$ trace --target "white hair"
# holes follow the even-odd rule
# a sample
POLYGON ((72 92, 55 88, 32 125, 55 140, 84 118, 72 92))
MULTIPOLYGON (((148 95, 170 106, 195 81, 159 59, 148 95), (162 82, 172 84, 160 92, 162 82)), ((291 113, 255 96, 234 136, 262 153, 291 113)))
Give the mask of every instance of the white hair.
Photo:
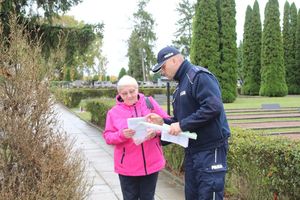
POLYGON ((132 77, 128 75, 125 75, 121 78, 120 79, 117 84, 117 89, 119 92, 121 88, 128 86, 136 86, 134 87, 138 88, 138 84, 135 78, 132 77))

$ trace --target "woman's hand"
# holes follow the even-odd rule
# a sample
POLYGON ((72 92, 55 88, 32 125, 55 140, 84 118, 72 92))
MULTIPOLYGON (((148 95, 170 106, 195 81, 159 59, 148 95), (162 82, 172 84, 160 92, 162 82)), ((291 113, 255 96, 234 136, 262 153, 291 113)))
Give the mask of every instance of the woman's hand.
POLYGON ((150 128, 147 128, 147 135, 146 140, 150 140, 154 138, 156 135, 156 131, 150 128))
POLYGON ((135 133, 135 131, 131 129, 126 128, 128 129, 123 129, 123 134, 125 138, 132 138, 135 133))

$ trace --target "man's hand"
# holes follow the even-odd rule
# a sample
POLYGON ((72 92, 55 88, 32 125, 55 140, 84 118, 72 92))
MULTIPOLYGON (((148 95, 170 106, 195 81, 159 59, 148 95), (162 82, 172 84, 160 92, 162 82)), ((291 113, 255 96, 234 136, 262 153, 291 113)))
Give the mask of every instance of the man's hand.
POLYGON ((135 131, 131 129, 123 129, 123 134, 125 138, 132 138, 135 133, 135 131))
POLYGON ((179 122, 175 122, 177 123, 172 123, 170 126, 169 134, 172 135, 177 135, 175 136, 179 135, 180 131, 181 133, 182 131, 179 125, 179 122))
POLYGON ((146 118, 146 120, 147 122, 159 125, 163 125, 164 121, 163 122, 163 118, 158 115, 154 113, 151 113, 145 116, 146 118))

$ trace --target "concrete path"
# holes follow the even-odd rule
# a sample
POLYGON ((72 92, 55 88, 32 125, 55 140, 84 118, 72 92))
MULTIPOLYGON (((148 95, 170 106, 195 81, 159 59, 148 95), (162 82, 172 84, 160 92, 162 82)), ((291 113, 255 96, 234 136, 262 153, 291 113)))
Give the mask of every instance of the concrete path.
MULTIPOLYGON (((56 108, 62 128, 70 135, 70 138, 75 138, 76 140, 74 147, 82 152, 86 161, 88 178, 92 183, 92 188, 88 200, 119 200, 123 199, 119 183, 118 175, 114 172, 113 157, 113 146, 107 145, 102 137, 101 130, 86 122, 80 119, 75 115, 63 106, 58 104, 56 108)), ((184 192, 183 185, 178 182, 175 178, 171 176, 163 170, 159 175, 159 177, 155 197, 156 200, 184 200, 184 192)))

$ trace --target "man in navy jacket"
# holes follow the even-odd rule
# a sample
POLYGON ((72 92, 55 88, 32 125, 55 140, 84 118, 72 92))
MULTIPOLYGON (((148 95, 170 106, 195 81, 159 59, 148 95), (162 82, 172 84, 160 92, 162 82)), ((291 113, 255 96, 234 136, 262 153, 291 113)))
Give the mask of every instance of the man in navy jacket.
POLYGON ((185 159, 184 163, 185 171, 185 194, 186 200, 200 200, 223 199, 224 194, 225 176, 227 169, 227 161, 226 161, 228 146, 228 138, 230 135, 230 131, 226 117, 222 101, 222 97, 218 81, 214 75, 205 68, 193 65, 181 55, 177 49, 171 46, 167 46, 159 51, 157 58, 157 64, 153 67, 152 71, 156 73, 160 71, 162 75, 166 77, 170 80, 174 80, 178 82, 177 88, 175 90, 173 96, 173 111, 174 117, 170 119, 164 119, 154 114, 147 115, 148 121, 158 124, 166 123, 170 125, 170 129, 169 134, 176 135, 183 131, 197 132, 197 140, 190 139, 188 147, 185 150, 185 159))

